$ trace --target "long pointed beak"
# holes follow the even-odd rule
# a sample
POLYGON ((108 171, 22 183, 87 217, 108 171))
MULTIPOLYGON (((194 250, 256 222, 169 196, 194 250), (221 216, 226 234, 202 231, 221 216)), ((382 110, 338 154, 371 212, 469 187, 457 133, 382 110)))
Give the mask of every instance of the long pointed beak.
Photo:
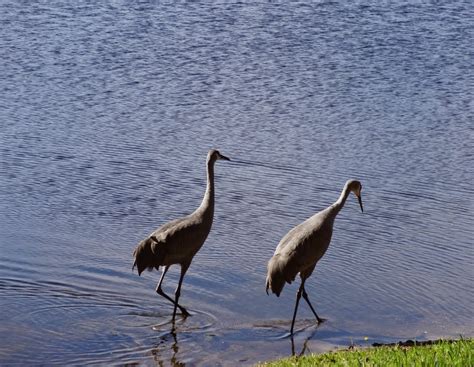
POLYGON ((230 158, 227 157, 222 155, 221 153, 220 155, 220 159, 221 159, 225 160, 230 161, 230 158))
POLYGON ((360 195, 357 196, 358 200, 358 201, 360 205, 361 210, 363 213, 363 207, 362 200, 360 195))

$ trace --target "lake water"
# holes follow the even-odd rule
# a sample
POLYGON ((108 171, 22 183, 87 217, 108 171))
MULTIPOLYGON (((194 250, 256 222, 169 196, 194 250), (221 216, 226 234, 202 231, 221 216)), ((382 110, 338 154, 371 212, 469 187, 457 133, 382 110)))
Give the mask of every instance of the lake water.
MULTIPOLYGON (((300 304, 294 341, 295 352, 316 352, 355 344, 474 335, 473 156, 473 7, 471 1, 435 2, 375 1, 291 3, 172 3, 112 0, 99 2, 74 1, 1 2, 0 11, 0 360, 1 364, 43 364, 246 365, 291 354, 293 346, 288 334, 298 282, 286 286, 280 298, 265 295, 266 265, 281 237, 293 226, 335 201, 347 178, 359 179, 363 185, 364 214, 352 195, 336 220, 331 246, 306 284, 307 290, 319 315, 328 320, 317 328, 308 306, 300 304), (200 203, 205 187, 205 155, 213 147, 235 161, 216 163, 216 209, 212 231, 185 277, 180 302, 193 313, 187 320, 178 319, 175 332, 171 333, 172 306, 154 292, 160 273, 132 274, 132 252, 137 243, 162 223, 192 212, 200 203)), ((180 268, 174 266, 164 282, 166 292, 173 294, 180 268)))

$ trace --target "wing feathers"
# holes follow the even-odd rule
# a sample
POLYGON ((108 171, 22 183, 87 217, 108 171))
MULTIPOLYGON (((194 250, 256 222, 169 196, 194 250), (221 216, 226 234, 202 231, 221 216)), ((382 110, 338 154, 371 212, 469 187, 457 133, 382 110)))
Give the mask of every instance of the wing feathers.
POLYGON ((272 257, 268 263, 268 269, 266 281, 266 289, 267 295, 269 289, 278 296, 279 296, 286 282, 290 284, 295 278, 299 270, 297 266, 291 257, 282 256, 281 254, 277 254, 272 257))
POLYGON ((135 259, 132 269, 133 271, 136 265, 138 272, 139 276, 146 269, 150 270, 150 272, 154 268, 159 269, 163 262, 166 253, 164 244, 158 242, 155 236, 150 236, 139 243, 134 251, 133 255, 135 259))

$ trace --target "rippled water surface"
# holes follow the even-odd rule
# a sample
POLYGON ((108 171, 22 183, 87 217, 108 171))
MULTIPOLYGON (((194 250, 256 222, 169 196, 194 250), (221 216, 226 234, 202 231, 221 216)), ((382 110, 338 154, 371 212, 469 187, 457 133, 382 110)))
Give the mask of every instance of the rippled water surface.
MULTIPOLYGON (((305 303, 300 306, 294 343, 295 353, 324 351, 333 347, 412 338, 420 339, 474 334, 473 165, 473 5, 468 1, 440 2, 357 2, 351 5, 322 1, 305 4, 182 3, 170 5, 134 1, 72 2, 2 2, 0 6, 0 203, 0 364, 105 364, 226 365, 249 364, 291 354, 293 345, 288 335, 297 284, 287 285, 280 298, 264 294, 266 264, 281 237, 293 226, 335 201, 347 178, 357 178, 363 183, 364 214, 352 195, 336 221, 332 244, 305 286, 319 314, 328 320, 317 328, 305 303), (132 274, 132 252, 137 242, 162 223, 191 212, 200 204, 205 185, 205 154, 213 146, 235 161, 216 163, 216 207, 213 230, 186 275, 181 298, 193 315, 184 321, 180 317, 172 333, 170 304, 154 293, 159 273, 132 274)), ((165 280, 165 290, 172 294, 180 272, 174 266, 165 280)))

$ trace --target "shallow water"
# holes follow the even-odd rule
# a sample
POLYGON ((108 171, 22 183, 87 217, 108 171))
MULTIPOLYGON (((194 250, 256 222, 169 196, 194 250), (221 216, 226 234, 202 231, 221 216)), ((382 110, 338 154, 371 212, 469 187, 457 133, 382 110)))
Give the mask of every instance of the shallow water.
MULTIPOLYGON (((287 285, 279 298, 264 294, 265 266, 281 237, 295 225, 336 200, 347 178, 363 181, 364 214, 351 196, 336 221, 332 244, 305 287, 319 314, 328 320, 317 328, 305 304, 300 305, 294 353, 324 351, 333 347, 412 338, 422 339, 474 334, 472 283, 474 279, 472 159, 473 113, 472 72, 472 6, 468 1, 434 6, 424 2, 344 5, 337 2, 281 4, 165 4, 115 1, 95 3, 3 2, 0 6, 0 51, 0 152, 0 363, 5 364, 153 364, 224 365, 249 364, 291 354, 292 344, 288 332, 297 284, 287 285), (154 293, 159 273, 132 274, 132 252, 137 242, 162 223, 193 211, 199 205, 205 186, 205 154, 213 146, 235 161, 216 164, 216 210, 212 232, 187 273, 181 299, 193 316, 178 321, 172 333, 170 305, 154 293)), ((172 294, 179 275, 173 267, 163 285, 172 294)))

